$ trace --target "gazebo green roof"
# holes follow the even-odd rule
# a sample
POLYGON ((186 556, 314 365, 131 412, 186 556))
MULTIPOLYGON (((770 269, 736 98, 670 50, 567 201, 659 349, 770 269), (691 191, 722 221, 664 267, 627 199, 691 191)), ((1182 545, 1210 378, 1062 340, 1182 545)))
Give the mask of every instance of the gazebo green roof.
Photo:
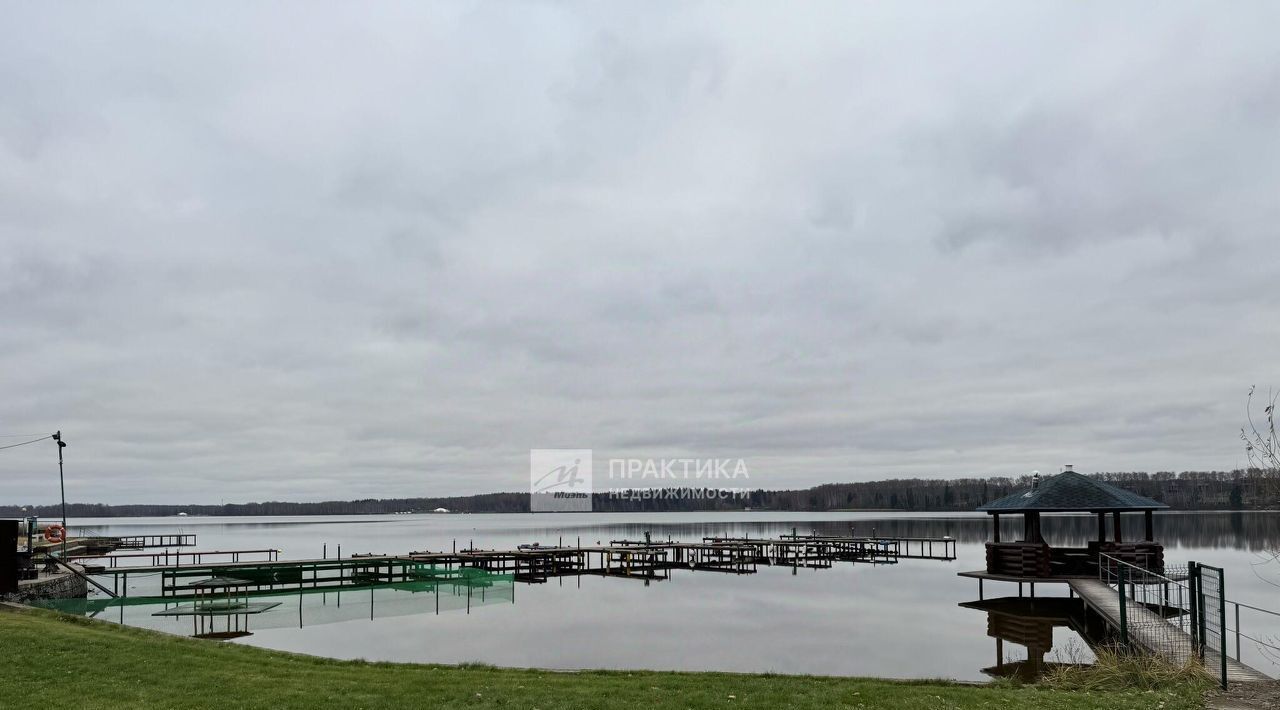
POLYGON ((1164 509, 1168 506, 1155 500, 1088 477, 1073 471, 1065 472, 1045 478, 1032 487, 978 507, 978 511, 993 513, 1072 511, 1098 512, 1103 511, 1131 511, 1164 509))

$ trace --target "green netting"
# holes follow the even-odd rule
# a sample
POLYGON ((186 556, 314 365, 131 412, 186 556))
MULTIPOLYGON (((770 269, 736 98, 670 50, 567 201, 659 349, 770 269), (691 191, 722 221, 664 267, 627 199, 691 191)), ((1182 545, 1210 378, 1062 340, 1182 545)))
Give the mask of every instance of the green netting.
MULTIPOLYGON (((413 571, 418 580, 402 582, 354 585, 339 589, 307 588, 247 594, 251 602, 279 602, 278 606, 256 613, 240 615, 239 628, 260 629, 298 627, 347 621, 469 610, 473 607, 514 602, 514 575, 467 568, 459 569, 423 565, 413 571)), ((191 616, 154 616, 157 611, 191 608, 193 599, 149 595, 120 598, 101 597, 36 601, 32 605, 69 613, 179 634, 192 634, 193 624, 191 616)), ((213 625, 220 629, 229 619, 219 615, 213 625)))
POLYGON ((410 568, 410 572, 420 580, 432 582, 458 582, 474 586, 489 586, 514 583, 515 575, 508 573, 499 573, 473 568, 446 567, 424 564, 419 564, 410 568))

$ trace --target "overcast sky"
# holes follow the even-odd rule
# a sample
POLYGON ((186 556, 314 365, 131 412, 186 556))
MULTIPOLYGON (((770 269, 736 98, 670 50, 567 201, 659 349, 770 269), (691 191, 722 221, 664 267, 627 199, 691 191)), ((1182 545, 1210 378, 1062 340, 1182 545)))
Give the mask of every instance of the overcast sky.
MULTIPOLYGON (((1273 3, 513 3, 36 3, 3 1, 0 44, 0 435, 66 432, 68 498, 104 502, 225 502, 437 495, 527 489, 529 448, 594 448, 598 473, 607 457, 743 457, 756 487, 777 488, 901 476, 1016 475, 1071 462, 1081 471, 1228 469, 1244 463, 1237 435, 1249 386, 1280 383, 1280 5, 1273 3)), ((52 443, 0 451, 0 499, 10 503, 55 502, 58 492, 52 443)))

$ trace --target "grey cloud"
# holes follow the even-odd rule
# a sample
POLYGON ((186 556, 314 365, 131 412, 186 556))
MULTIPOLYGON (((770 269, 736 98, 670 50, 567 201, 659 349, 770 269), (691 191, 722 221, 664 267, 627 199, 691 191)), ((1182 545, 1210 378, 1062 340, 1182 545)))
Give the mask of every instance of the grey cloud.
MULTIPOLYGON (((1266 353, 1275 351, 1277 187, 1280 183, 1280 51, 1272 40, 1275 6, 966 4, 913 14, 891 5, 736 3, 476 3, 415 6, 223 5, 216 14, 162 2, 73 8, 10 3, 0 45, 0 432, 67 431, 71 497, 111 502, 440 495, 524 488, 529 447, 594 447, 600 456, 733 456, 748 459, 753 485, 774 488, 905 475, 1017 474, 1071 460, 1085 470, 1225 468, 1240 464, 1235 435, 1247 385, 1277 380, 1266 353)), ((4 499, 51 501, 48 449, 0 451, 4 499)))

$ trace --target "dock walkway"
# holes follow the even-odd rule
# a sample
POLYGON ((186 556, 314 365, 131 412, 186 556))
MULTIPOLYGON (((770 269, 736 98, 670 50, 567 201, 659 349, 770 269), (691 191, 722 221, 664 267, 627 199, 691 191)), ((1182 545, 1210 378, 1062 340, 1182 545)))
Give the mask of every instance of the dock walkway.
MULTIPOLYGON (((1163 654, 1179 665, 1189 663, 1195 656, 1193 641, 1190 635, 1141 603, 1126 604, 1127 631, 1130 642, 1150 652, 1163 654)), ((1120 607, 1119 594, 1115 588, 1095 578, 1076 578, 1068 580, 1070 587, 1081 600, 1113 626, 1120 627, 1120 607)), ((1230 682, 1254 682, 1271 680, 1268 676, 1229 657, 1227 661, 1227 677, 1230 682)), ((1218 668, 1222 660, 1215 649, 1206 649, 1204 662, 1207 668, 1218 668)))

